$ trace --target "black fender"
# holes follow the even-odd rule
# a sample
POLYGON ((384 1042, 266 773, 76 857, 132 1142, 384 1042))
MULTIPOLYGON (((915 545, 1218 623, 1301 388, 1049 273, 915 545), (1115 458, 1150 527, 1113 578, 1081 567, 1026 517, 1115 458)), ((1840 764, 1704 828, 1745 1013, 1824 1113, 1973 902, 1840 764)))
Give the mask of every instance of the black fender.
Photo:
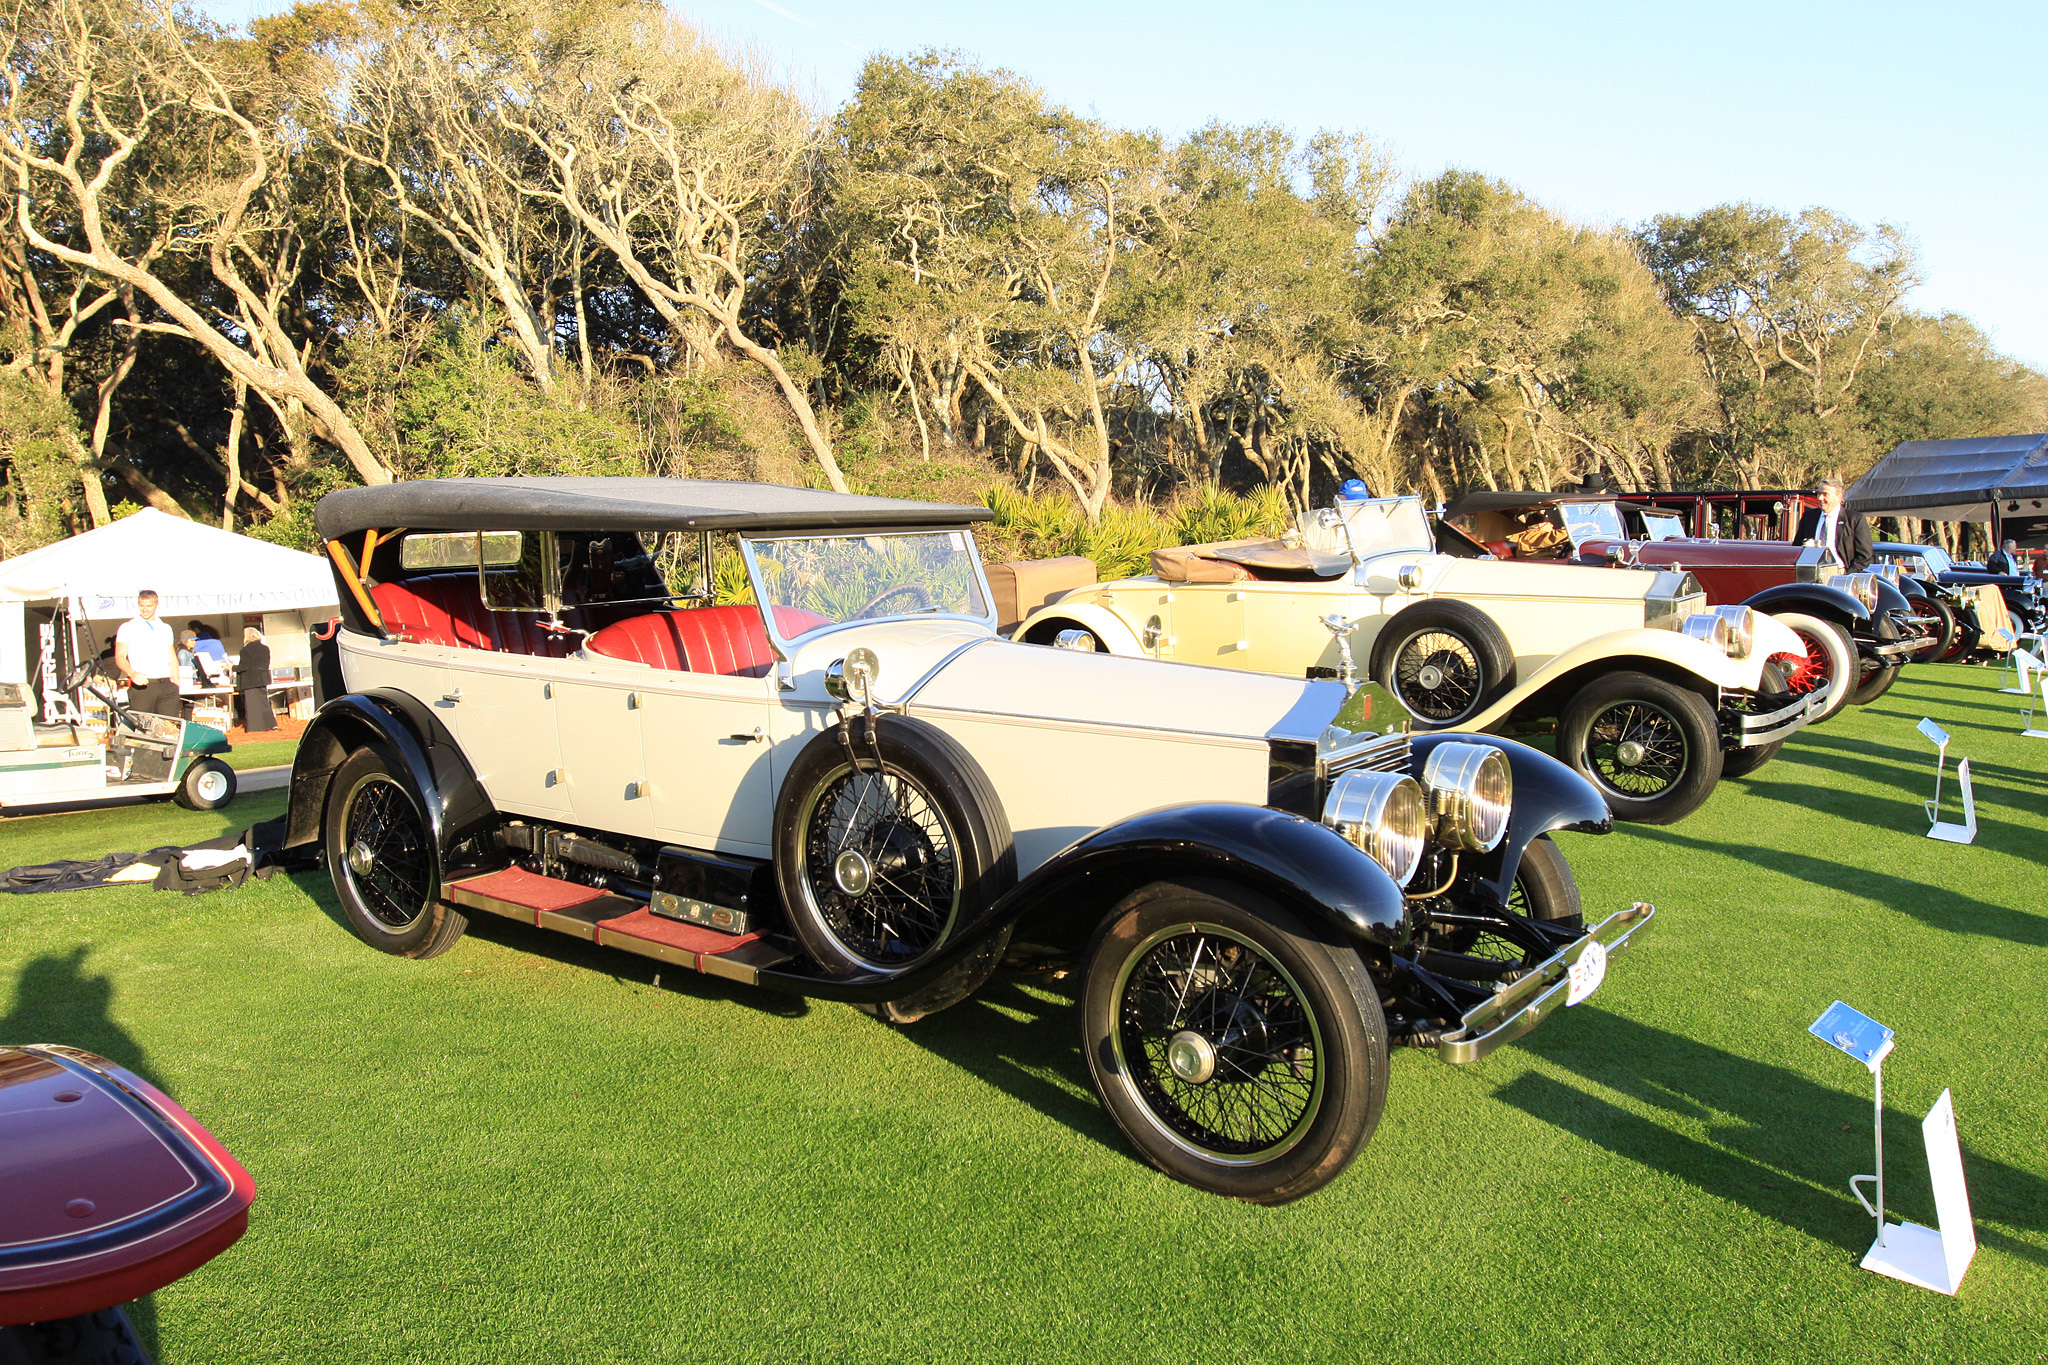
POLYGON ((1901 578, 1897 586, 1898 590, 1907 598, 1922 599, 1929 597, 1928 589, 1915 578, 1901 578))
POLYGON ((393 688, 336 696, 318 711, 302 736, 293 765, 285 848, 320 841, 332 773, 357 749, 376 743, 390 750, 403 765, 422 801, 440 852, 444 877, 499 866, 505 861, 494 834, 501 821, 443 720, 417 698, 393 688))
POLYGON ((1881 620, 1894 611, 1910 613, 1911 607, 1906 595, 1900 587, 1894 585, 1884 578, 1873 579, 1877 601, 1876 617, 1881 620))
POLYGON ((1613 815, 1597 788, 1566 763, 1524 744, 1497 736, 1453 731, 1414 736, 1411 746, 1418 780, 1431 750, 1440 744, 1457 742, 1483 744, 1502 750, 1510 765, 1513 787, 1508 830, 1498 845, 1488 853, 1465 856, 1464 867, 1505 904, 1525 850, 1536 837, 1555 831, 1606 834, 1613 829, 1613 815))
POLYGON ((1796 610, 1836 623, 1853 632, 1863 623, 1870 619, 1871 613, 1859 600, 1844 590, 1814 583, 1777 584, 1753 595, 1742 603, 1759 611, 1796 610))
POLYGON ((911 972, 825 979, 798 972, 763 970, 757 983, 824 999, 875 1002, 907 997, 953 968, 998 932, 1013 928, 1017 939, 1078 952, 1109 910, 1133 890, 1157 880, 1193 877, 1232 881, 1262 892, 1338 940, 1367 948, 1399 948, 1407 943, 1410 929, 1403 889, 1369 856, 1321 823, 1268 807, 1217 803, 1169 807, 1141 814, 1092 832, 1041 864, 1001 898, 984 917, 911 972))

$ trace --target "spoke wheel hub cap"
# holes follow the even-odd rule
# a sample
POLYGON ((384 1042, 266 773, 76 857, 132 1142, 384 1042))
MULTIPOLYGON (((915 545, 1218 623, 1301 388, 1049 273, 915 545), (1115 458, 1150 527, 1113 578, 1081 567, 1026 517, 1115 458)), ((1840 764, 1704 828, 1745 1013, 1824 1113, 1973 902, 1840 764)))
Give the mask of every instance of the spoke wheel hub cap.
POLYGON ((358 877, 367 876, 374 866, 374 855, 367 842, 359 839, 350 846, 347 856, 349 867, 358 877))
POLYGON ((1438 665, 1430 664, 1423 667, 1417 674, 1418 685, 1432 691, 1442 687, 1444 680, 1443 670, 1438 665))
POLYGON ((1633 767, 1639 765, 1645 756, 1645 747, 1640 741, 1628 740, 1620 744, 1617 749, 1617 761, 1624 766, 1633 767))
POLYGON ((864 893, 872 883, 872 868, 866 857, 857 851, 849 850, 838 855, 833 864, 834 882, 841 891, 850 896, 858 896, 864 893))
POLYGON ((1192 1084, 1206 1083, 1215 1073, 1217 1060, 1215 1047, 1204 1035, 1191 1030, 1184 1030, 1175 1034, 1167 1043, 1166 1058, 1169 1068, 1177 1079, 1192 1084))

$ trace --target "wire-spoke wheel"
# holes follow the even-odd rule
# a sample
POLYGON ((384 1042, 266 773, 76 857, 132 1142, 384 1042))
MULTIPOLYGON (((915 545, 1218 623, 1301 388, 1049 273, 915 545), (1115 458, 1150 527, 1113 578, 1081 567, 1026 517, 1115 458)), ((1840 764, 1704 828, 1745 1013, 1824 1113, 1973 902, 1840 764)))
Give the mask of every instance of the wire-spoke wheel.
POLYGON ((1512 684, 1513 659, 1500 629, 1478 609, 1456 599, 1428 599, 1403 608, 1382 630, 1374 644, 1370 673, 1426 727, 1441 728, 1458 724, 1484 711, 1512 684))
POLYGON ((1621 672, 1593 681, 1568 699, 1559 716, 1556 754, 1595 784, 1617 818, 1644 823, 1668 823, 1684 817, 1705 800, 1722 773, 1722 755, 1716 715, 1699 694, 1647 674, 1621 672))
MULTIPOLYGON (((801 752, 785 780, 776 829, 776 869, 792 928, 814 960, 832 975, 910 972, 975 923, 1015 879, 1010 830, 985 775, 958 744, 930 725, 898 716, 880 716, 870 731, 865 717, 824 732, 801 752)), ((901 1022, 953 1002, 978 985, 1001 952, 973 956, 974 970, 936 995, 921 989, 914 1011, 889 1014, 901 1022)))
POLYGON ((384 952, 416 958, 432 957, 449 949, 466 928, 466 917, 441 900, 439 859, 434 834, 423 800, 397 762, 381 750, 365 748, 354 753, 337 772, 330 787, 325 826, 325 857, 344 914, 359 937, 384 952))
POLYGON ((1384 1102, 1387 1069, 1385 1025, 1376 994, 1356 954, 1309 937, 1292 916, 1261 896, 1227 883, 1154 883, 1124 900, 1099 930, 1088 957, 1082 1004, 1083 1042, 1093 1079, 1105 1106, 1147 1160, 1170 1175, 1206 1190, 1260 1203, 1282 1203, 1305 1195, 1339 1174, 1369 1138, 1384 1102))
POLYGON ((1788 690, 1799 695, 1814 695, 1822 699, 1810 723, 1817 723, 1834 715, 1848 703, 1850 691, 1857 680, 1858 651, 1850 632, 1833 622, 1799 612, 1776 610, 1773 614, 1799 637, 1804 653, 1773 655, 1770 661, 1780 666, 1788 690))

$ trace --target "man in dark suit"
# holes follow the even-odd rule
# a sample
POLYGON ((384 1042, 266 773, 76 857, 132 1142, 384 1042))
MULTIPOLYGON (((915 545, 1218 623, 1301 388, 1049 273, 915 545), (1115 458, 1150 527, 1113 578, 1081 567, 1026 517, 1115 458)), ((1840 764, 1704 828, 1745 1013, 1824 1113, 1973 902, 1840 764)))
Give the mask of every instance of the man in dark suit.
POLYGON ((1873 540, 1866 517, 1843 507, 1844 485, 1838 480, 1830 478, 1820 481, 1815 490, 1823 505, 1818 509, 1809 509, 1802 518, 1797 534, 1800 542, 1832 548, 1843 563, 1845 572, 1860 572, 1869 568, 1874 559, 1873 540))
POLYGON ((2008 537, 2003 543, 2002 548, 1989 556, 1986 563, 1987 573, 2014 575, 2020 573, 2017 541, 2008 537))

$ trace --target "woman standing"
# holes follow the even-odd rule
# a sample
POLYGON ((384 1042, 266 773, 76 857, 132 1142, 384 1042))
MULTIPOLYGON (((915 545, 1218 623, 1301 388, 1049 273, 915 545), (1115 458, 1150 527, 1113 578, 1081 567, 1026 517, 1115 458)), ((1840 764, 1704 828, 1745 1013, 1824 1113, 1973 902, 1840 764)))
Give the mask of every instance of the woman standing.
POLYGON ((244 629, 244 640, 235 671, 235 685, 239 693, 243 717, 243 727, 246 732, 270 731, 278 727, 268 697, 271 669, 270 652, 258 627, 249 626, 244 629))

